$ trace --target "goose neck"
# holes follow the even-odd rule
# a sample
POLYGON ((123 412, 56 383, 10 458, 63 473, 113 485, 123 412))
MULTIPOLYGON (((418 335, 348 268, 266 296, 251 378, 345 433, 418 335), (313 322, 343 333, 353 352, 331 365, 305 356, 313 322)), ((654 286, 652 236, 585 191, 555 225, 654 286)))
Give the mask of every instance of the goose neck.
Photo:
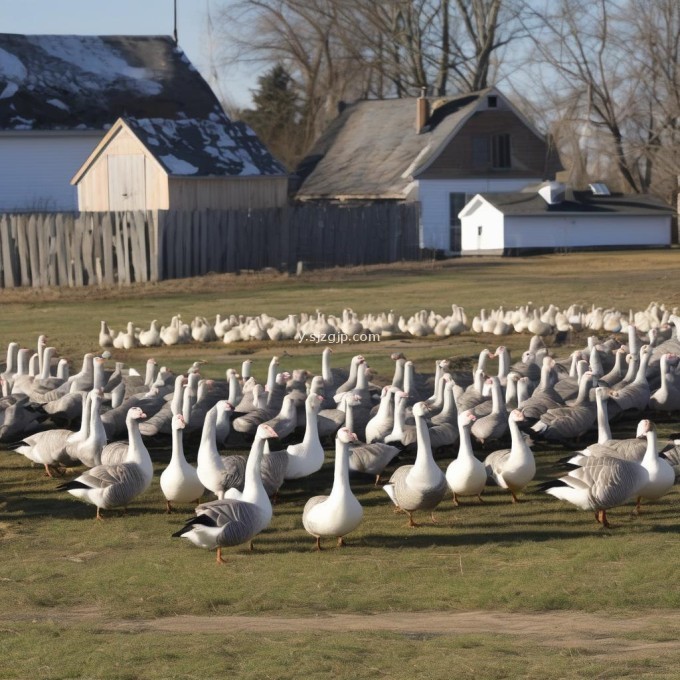
POLYGON ((244 480, 243 500, 248 501, 256 496, 258 491, 263 487, 261 475, 261 465, 264 452, 265 441, 262 437, 256 436, 248 456, 244 475, 245 481, 244 480))
POLYGON ((350 490, 349 475, 349 443, 343 442, 336 438, 335 449, 334 474, 333 484, 329 498, 334 498, 339 496, 343 496, 350 490))
POLYGON ((198 452, 198 456, 205 455, 206 452, 214 450, 217 456, 216 439, 216 408, 214 407, 207 412, 202 430, 201 439, 198 452))
MULTIPOLYGON (((306 419, 305 430, 303 438, 305 444, 309 444, 309 442, 318 438, 318 423, 317 414, 314 408, 310 405, 306 405, 306 419)), ((295 408, 293 405, 293 415, 295 415, 295 408)), ((349 406, 346 408, 349 410, 349 406)))
POLYGON ((172 433, 172 437, 171 462, 177 462, 184 458, 183 443, 183 433, 181 428, 173 428, 172 433))
POLYGON ((458 457, 462 459, 469 459, 474 457, 471 441, 470 430, 470 423, 459 423, 458 425, 459 435, 459 446, 458 457))
POLYGON ((657 432, 653 429, 646 431, 647 445, 643 459, 641 463, 643 467, 647 468, 651 465, 658 459, 657 446, 657 432))
POLYGON ((416 474, 428 471, 435 465, 431 447, 431 442, 428 428, 423 416, 415 414, 415 421, 417 445, 416 456, 413 469, 416 474))
POLYGON ((330 351, 326 348, 322 353, 322 359, 321 363, 322 369, 322 377, 324 381, 329 384, 333 384, 333 379, 330 361, 330 351))
POLYGON ((524 441, 522 433, 517 422, 513 418, 509 418, 509 427, 511 438, 511 444, 510 453, 508 457, 508 461, 511 465, 517 463, 525 456, 527 448, 526 442, 524 441))
POLYGON ((140 464, 144 462, 143 452, 145 449, 143 443, 137 419, 130 419, 128 423, 129 447, 126 462, 135 462, 140 464))
POLYGON ((611 431, 608 416, 608 408, 606 399, 598 391, 596 394, 597 420, 598 430, 598 443, 602 444, 612 439, 611 431))

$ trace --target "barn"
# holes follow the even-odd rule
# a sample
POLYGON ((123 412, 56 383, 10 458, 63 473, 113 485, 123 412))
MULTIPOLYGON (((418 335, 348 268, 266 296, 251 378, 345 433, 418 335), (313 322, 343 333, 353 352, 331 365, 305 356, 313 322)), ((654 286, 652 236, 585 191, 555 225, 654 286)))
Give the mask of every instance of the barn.
POLYGON ((588 190, 574 191, 559 183, 551 182, 538 187, 518 192, 476 194, 459 213, 462 227, 461 248, 463 255, 506 255, 604 248, 670 247, 671 243, 671 223, 674 212, 669 206, 652 196, 640 195, 612 194, 603 184, 593 184, 588 190))
MULTIPOLYGON (((132 157, 111 160, 113 188, 126 168, 132 173, 118 197, 138 206, 142 188, 130 194, 131 180, 139 176, 144 156, 145 194, 162 205, 161 181, 151 175, 162 169, 153 165, 153 121, 174 121, 157 124, 158 144, 170 141, 168 133, 173 124, 188 156, 189 141, 194 137, 192 167, 168 159, 164 167, 174 179, 186 178, 183 192, 168 192, 174 196, 183 193, 182 204, 194 204, 216 189, 206 189, 207 178, 200 189, 195 179, 202 173, 230 171, 231 178, 238 179, 239 195, 244 189, 250 203, 280 202, 283 169, 256 141, 252 132, 227 118, 217 97, 174 40, 168 36, 131 36, 29 35, 0 33, 0 212, 75 211, 78 207, 76 186, 70 182, 89 158, 92 184, 107 186, 108 172, 99 167, 92 155, 107 134, 118 154, 125 157, 123 138, 127 136, 132 149, 134 135, 146 151, 136 144, 132 157), (205 155, 218 148, 223 155, 210 168, 206 157, 199 163, 199 151, 205 155), (128 121, 119 140, 108 135, 120 117, 128 121), (202 146, 195 140, 196 136, 209 134, 202 146), (273 177, 271 186, 262 178, 266 173, 273 177), (147 122, 136 127, 134 120, 147 122)), ((80 209, 91 209, 94 198, 83 189, 86 205, 80 209)))
POLYGON ((241 209, 282 206, 287 203, 288 179, 286 171, 269 153, 246 124, 231 121, 224 115, 212 113, 208 119, 119 118, 70 181, 78 188, 78 208, 83 211, 241 209))

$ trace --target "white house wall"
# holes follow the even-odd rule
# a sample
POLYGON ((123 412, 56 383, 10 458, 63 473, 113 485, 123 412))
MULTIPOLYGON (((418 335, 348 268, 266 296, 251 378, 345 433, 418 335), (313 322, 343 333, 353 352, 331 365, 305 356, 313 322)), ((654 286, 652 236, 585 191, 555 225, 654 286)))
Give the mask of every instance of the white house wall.
POLYGON ((666 246, 671 244, 670 217, 638 216, 619 215, 609 217, 577 216, 522 217, 509 216, 505 218, 504 248, 558 248, 610 246, 666 246))
POLYGON ((46 135, 21 134, 12 136, 0 135, 0 211, 77 211, 77 192, 75 187, 70 185, 70 180, 103 136, 103 133, 85 133, 81 135, 46 135))
POLYGON ((504 216, 490 204, 482 204, 473 214, 462 218, 462 253, 488 252, 501 252, 505 249, 530 249, 534 248, 559 249, 597 247, 656 246, 668 246, 671 242, 670 217, 617 215, 608 217, 585 215, 557 216, 504 216))
POLYGON ((537 184, 542 178, 506 179, 472 179, 442 180, 418 180, 418 197, 421 207, 421 218, 420 247, 446 251, 450 251, 450 228, 449 193, 467 193, 470 198, 478 193, 493 192, 508 192, 520 190, 529 184, 537 184))

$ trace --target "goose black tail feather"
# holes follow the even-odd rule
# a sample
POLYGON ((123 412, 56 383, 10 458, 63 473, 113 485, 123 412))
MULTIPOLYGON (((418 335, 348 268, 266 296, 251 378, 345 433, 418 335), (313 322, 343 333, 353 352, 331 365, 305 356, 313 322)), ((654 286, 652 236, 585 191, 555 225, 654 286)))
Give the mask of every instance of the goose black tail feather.
POLYGON ((73 480, 59 485, 55 489, 60 491, 65 490, 67 491, 73 489, 88 489, 92 487, 84 483, 77 480, 73 480))
POLYGON ((196 524, 213 527, 216 526, 215 521, 206 515, 202 514, 192 518, 188 521, 186 525, 176 532, 172 534, 172 537, 180 537, 184 534, 192 530, 196 524))
POLYGON ((563 481, 559 479, 554 479, 556 480, 551 480, 541 483, 534 489, 538 492, 545 492, 551 488, 555 488, 567 486, 563 481))
POLYGON ((4 443, 3 448, 7 450, 16 450, 18 447, 23 446, 27 446, 29 445, 26 441, 22 440, 19 441, 9 442, 4 443))

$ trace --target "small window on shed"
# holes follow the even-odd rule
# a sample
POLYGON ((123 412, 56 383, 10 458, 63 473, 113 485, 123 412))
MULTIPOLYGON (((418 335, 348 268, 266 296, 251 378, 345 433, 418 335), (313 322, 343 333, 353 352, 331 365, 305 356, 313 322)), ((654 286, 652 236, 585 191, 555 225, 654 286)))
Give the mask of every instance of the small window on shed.
POLYGON ((482 225, 479 225, 477 228, 477 235, 480 236, 482 235, 483 228, 482 225))
POLYGON ((498 104, 497 96, 493 95, 489 95, 487 98, 487 104, 488 108, 497 108, 498 104))

